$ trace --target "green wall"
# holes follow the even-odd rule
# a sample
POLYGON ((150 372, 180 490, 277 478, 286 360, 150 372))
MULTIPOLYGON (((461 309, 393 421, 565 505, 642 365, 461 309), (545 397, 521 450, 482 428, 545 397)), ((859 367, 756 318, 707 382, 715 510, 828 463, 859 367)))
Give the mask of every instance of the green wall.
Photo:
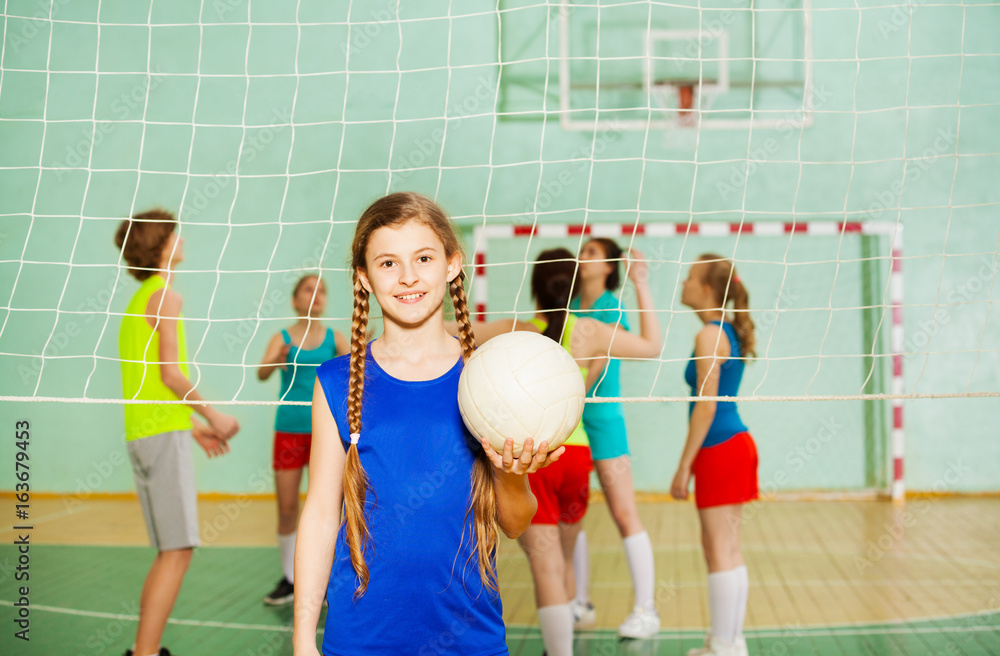
MULTIPOLYGON (((387 191, 409 189, 435 196, 463 227, 471 251, 472 226, 488 224, 877 219, 905 224, 905 392, 997 392, 1000 388, 1000 313, 994 309, 1000 202, 1000 82, 1000 6, 913 6, 911 11, 836 0, 819 3, 813 15, 814 121, 810 128, 569 132, 559 127, 556 8, 514 3, 448 2, 104 2, 52 3, 33 2, 6 2, 0 107, 0 395, 103 399, 121 395, 116 338, 121 313, 137 285, 118 265, 112 235, 122 216, 156 205, 178 212, 188 253, 175 284, 184 297, 189 347, 199 388, 208 398, 272 401, 278 382, 257 383, 253 370, 269 337, 289 322, 291 285, 302 271, 322 267, 329 287, 328 316, 343 331, 351 311, 345 262, 353 223, 366 204, 387 191)), ((652 261, 654 291, 667 341, 662 362, 624 365, 626 395, 686 395, 681 374, 697 324, 674 295, 688 263, 707 249, 735 256, 755 308, 764 359, 748 367, 744 395, 859 394, 873 361, 861 355, 888 351, 888 320, 858 308, 884 299, 889 241, 811 236, 636 239, 652 261)), ((762 484, 772 489, 856 490, 871 486, 871 439, 884 447, 887 417, 857 401, 744 403, 741 409, 760 446, 762 484)), ((25 417, 32 421, 32 485, 40 491, 131 491, 120 405, 4 401, 0 407, 0 426, 25 417)), ((912 489, 995 491, 1000 485, 996 398, 906 401, 907 485, 912 489)), ((574 89, 574 106, 611 111, 631 96, 607 91, 615 81, 627 83, 628 31, 689 21, 691 13, 656 5, 648 12, 602 4, 599 31, 594 9, 570 25, 581 58, 599 53, 609 61, 599 74, 594 61, 576 60, 573 79, 602 81, 601 95, 574 89)), ((267 492, 274 406, 233 407, 243 427, 230 455, 215 462, 196 456, 201 491, 267 492)), ((786 84, 753 94, 755 111, 801 106, 801 14, 792 3, 759 17, 759 81, 786 84)), ((638 489, 667 491, 685 433, 684 404, 632 404, 627 410, 638 489)), ((529 309, 523 268, 541 248, 578 240, 527 239, 490 242, 490 280, 490 309, 529 309)), ((734 58, 747 53, 748 13, 736 11, 730 24, 734 58)), ((876 357, 880 391, 888 392, 889 361, 876 357)), ((745 58, 733 66, 735 80, 755 73, 745 58)), ((3 468, 0 489, 14 488, 12 468, 3 468)))

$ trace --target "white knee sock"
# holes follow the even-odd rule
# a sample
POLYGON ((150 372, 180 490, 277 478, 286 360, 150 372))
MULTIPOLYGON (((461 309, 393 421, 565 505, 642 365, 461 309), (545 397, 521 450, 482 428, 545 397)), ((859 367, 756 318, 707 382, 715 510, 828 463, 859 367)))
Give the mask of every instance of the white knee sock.
POLYGON ((581 530, 578 535, 574 549, 573 558, 573 562, 576 591, 575 600, 582 605, 586 605, 590 600, 589 589, 589 553, 587 539, 585 531, 581 530))
POLYGON ((278 538, 280 549, 284 576, 290 583, 294 584, 294 555, 297 531, 286 535, 278 534, 278 538))
POLYGON ((572 656, 573 650, 573 613, 568 603, 538 608, 538 617, 545 649, 549 656, 572 656))
POLYGON ((735 569, 708 574, 708 589, 711 620, 711 635, 731 645, 737 635, 737 606, 740 588, 739 575, 735 569))
POLYGON ((732 570, 736 572, 739 592, 736 604, 737 621, 736 626, 736 637, 742 637, 747 607, 749 584, 748 572, 747 567, 743 565, 732 570))
POLYGON ((651 610, 655 609, 654 598, 655 572, 653 550, 648 532, 644 531, 624 539, 625 552, 635 592, 635 605, 651 610))

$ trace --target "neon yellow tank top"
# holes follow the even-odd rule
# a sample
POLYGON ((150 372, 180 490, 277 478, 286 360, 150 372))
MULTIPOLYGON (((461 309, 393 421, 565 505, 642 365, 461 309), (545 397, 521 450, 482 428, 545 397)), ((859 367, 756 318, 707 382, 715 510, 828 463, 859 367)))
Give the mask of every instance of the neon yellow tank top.
MULTIPOLYGON (((153 331, 146 319, 146 310, 150 297, 157 291, 166 287, 166 281, 158 275, 152 275, 144 281, 126 309, 126 315, 122 319, 119 335, 119 348, 122 370, 124 399, 164 400, 178 400, 177 396, 162 382, 160 368, 159 333, 153 331)), ((125 428, 127 441, 133 440, 175 430, 189 430, 192 426, 190 418, 192 409, 185 405, 141 404, 125 404, 125 428)), ((180 369, 186 376, 188 372, 185 333, 183 319, 178 317, 177 328, 178 358, 180 369)))
MULTIPOLYGON (((589 446, 589 440, 582 422, 580 422, 563 444, 567 445, 589 446)), ((567 352, 571 353, 571 337, 578 317, 568 313, 563 333, 563 337, 560 344, 567 352)), ((543 332, 547 326, 547 322, 537 318, 535 318, 529 321, 543 332)), ((589 367, 579 367, 582 375, 585 381, 589 371, 589 367)))

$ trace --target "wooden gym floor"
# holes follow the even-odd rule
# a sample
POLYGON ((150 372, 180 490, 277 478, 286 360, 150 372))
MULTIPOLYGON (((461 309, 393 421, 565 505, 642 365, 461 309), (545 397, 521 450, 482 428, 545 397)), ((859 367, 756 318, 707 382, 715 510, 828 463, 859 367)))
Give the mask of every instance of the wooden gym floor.
MULTIPOLYGON (((742 542, 751 583, 746 632, 751 654, 895 654, 1000 655, 1000 500, 989 498, 917 498, 901 509, 880 501, 790 501, 762 503, 746 508, 742 542)), ((80 499, 71 497, 32 500, 30 643, 14 639, 16 532, 0 530, 0 654, 77 655, 122 654, 134 637, 138 595, 152 556, 139 507, 134 499, 80 499)), ((261 656, 291 655, 291 607, 270 608, 260 601, 280 576, 274 528, 274 501, 233 499, 199 503, 204 547, 197 552, 165 636, 165 644, 181 656, 205 654, 261 656)), ((617 641, 613 630, 631 608, 632 590, 621 542, 604 503, 593 503, 585 521, 591 547, 592 593, 598 614, 598 629, 577 634, 576 654, 682 654, 699 643, 709 621, 696 514, 692 504, 640 503, 640 512, 654 544, 658 582, 656 593, 663 628, 656 638, 644 641, 617 641)), ((506 541, 500 552, 500 579, 511 654, 541 654, 530 575, 518 545, 506 541)), ((14 499, 0 498, 2 516, 14 517, 14 499)))

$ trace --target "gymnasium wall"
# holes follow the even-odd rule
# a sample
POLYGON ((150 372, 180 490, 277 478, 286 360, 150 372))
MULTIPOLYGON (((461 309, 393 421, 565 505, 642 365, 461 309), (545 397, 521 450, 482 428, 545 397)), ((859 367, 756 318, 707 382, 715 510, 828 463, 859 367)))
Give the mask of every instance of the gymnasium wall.
MULTIPOLYGON (((836 0, 818 3, 814 28, 814 82, 820 110, 806 129, 778 130, 571 132, 560 127, 552 91, 516 95, 518 106, 536 110, 498 118, 493 111, 516 96, 499 63, 503 34, 534 24, 544 37, 547 10, 523 3, 487 2, 154 2, 96 1, 6 2, 0 99, 0 395, 104 399, 122 394, 116 342, 120 317, 138 284, 118 267, 112 233, 129 211, 161 206, 179 213, 187 257, 175 280, 184 302, 193 378, 208 399, 276 400, 278 377, 260 384, 253 369, 271 336, 290 321, 289 294, 300 269, 324 268, 332 326, 346 331, 351 307, 346 260, 353 222, 367 204, 388 190, 415 190, 436 197, 462 227, 471 252, 473 225, 496 223, 543 223, 877 219, 905 224, 905 362, 905 392, 1000 391, 1000 313, 995 308, 1000 186, 998 6, 914 6, 911 14, 836 0)), ((735 256, 755 310, 763 359, 748 367, 742 394, 857 394, 873 369, 881 391, 889 392, 889 359, 865 357, 864 331, 876 330, 877 356, 888 352, 888 315, 881 325, 860 309, 867 286, 884 297, 888 240, 874 240, 870 267, 859 239, 797 235, 786 237, 636 239, 653 261, 653 287, 666 341, 663 364, 625 363, 625 395, 686 395, 681 372, 699 323, 678 303, 678 286, 690 261, 708 249, 735 256)), ((740 410, 759 443, 761 484, 772 490, 860 490, 883 476, 889 412, 858 401, 745 403, 740 410)), ((30 419, 32 489, 85 494, 132 490, 120 404, 4 401, 0 421, 9 437, 16 419, 30 419)), ((986 492, 1000 488, 997 398, 906 401, 906 481, 910 490, 986 492)), ((269 492, 272 406, 230 407, 243 426, 228 456, 212 461, 195 454, 200 491, 269 492)), ((667 492, 685 434, 686 405, 633 403, 627 410, 637 489, 667 492)), ((577 239, 493 240, 489 246, 490 276, 489 309, 530 311, 524 268, 544 246, 579 247, 577 239)), ((530 60, 558 50, 551 24, 548 51, 515 55, 530 60)), ((14 489, 13 467, 2 468, 0 489, 14 489)))

